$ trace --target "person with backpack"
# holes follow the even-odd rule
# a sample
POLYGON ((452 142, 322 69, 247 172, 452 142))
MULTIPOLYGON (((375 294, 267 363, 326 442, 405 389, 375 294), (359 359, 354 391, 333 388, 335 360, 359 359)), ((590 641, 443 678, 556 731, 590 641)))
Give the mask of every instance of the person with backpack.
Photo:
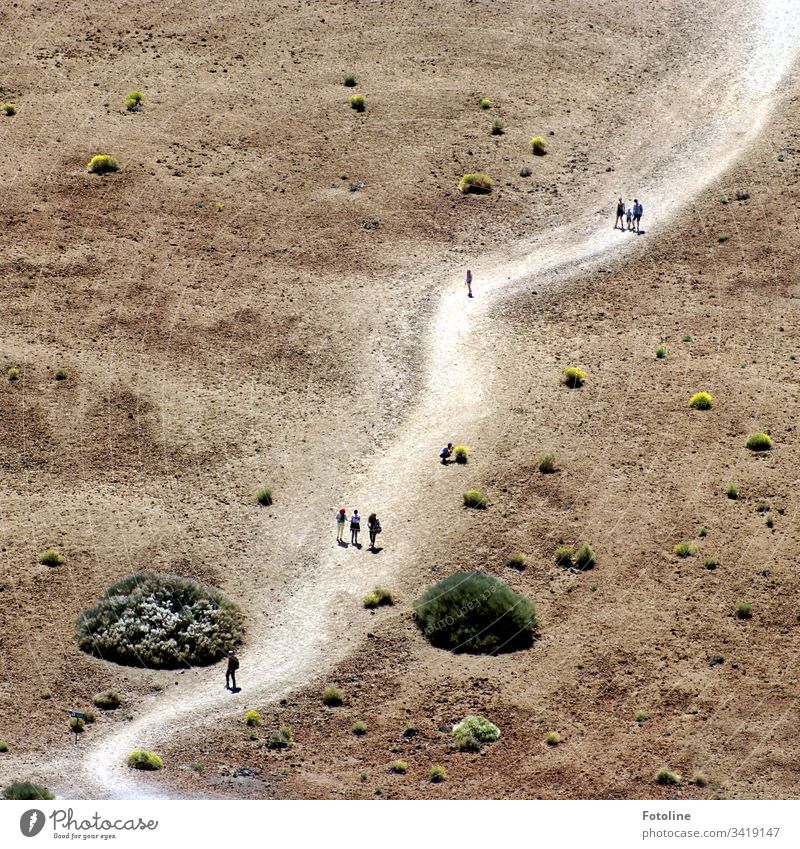
POLYGON ((343 535, 346 519, 346 511, 345 507, 341 507, 336 515, 337 533, 337 543, 340 545, 344 545, 343 540, 343 535))
POLYGON ((229 650, 227 657, 227 665, 225 678, 226 682, 225 687, 232 692, 236 692, 237 690, 235 674, 239 667, 239 661, 233 650, 229 650))
POLYGON ((622 197, 619 197, 617 205, 616 214, 616 218, 614 226, 615 230, 619 224, 619 230, 624 231, 623 220, 625 213, 625 206, 622 197))
POLYGON ((351 543, 358 548, 358 534, 360 530, 360 516, 357 509, 354 509, 350 519, 351 543))
POLYGON ((640 235, 640 223, 643 213, 643 205, 637 200, 639 199, 634 199, 633 212, 633 219, 635 226, 636 233, 640 235))
POLYGON ((439 453, 440 460, 443 465, 447 465, 450 457, 452 456, 453 450, 453 443, 449 443, 441 449, 439 453))
POLYGON ((376 535, 382 531, 381 526, 376 514, 373 513, 369 515, 368 522, 368 527, 370 543, 369 549, 373 551, 375 550, 376 535))

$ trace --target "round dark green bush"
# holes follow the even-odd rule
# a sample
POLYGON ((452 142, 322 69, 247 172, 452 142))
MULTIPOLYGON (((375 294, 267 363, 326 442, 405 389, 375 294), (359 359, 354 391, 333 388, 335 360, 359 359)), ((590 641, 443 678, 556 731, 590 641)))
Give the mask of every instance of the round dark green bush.
POLYGON ((239 608, 217 590, 184 577, 146 572, 136 574, 117 582, 109 588, 96 606, 80 614, 76 621, 78 644, 81 649, 104 659, 127 665, 163 668, 212 663, 223 657, 241 641, 243 632, 239 608))
POLYGON ((15 782, 6 787, 3 792, 3 799, 8 800, 52 800, 55 798, 51 792, 43 786, 27 781, 22 782, 15 782))
POLYGON ((530 646, 537 624, 537 616, 532 603, 526 598, 513 592, 506 584, 483 572, 456 572, 428 589, 414 604, 416 618, 426 637, 435 646, 458 652, 494 654, 530 646))

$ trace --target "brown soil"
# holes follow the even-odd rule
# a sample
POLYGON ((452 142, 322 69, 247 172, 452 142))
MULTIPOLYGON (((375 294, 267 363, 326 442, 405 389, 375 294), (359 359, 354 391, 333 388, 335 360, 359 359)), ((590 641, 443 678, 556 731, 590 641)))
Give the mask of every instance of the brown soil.
MULTIPOLYGON (((439 295, 465 267, 523 256, 526 243, 575 218, 612 208, 619 181, 650 169, 657 156, 639 149, 641 138, 666 146, 703 114, 740 42, 717 21, 715 4, 658 3, 641 18, 622 3, 506 3, 409 2, 389 16, 379 3, 271 4, 257 21, 246 7, 210 2, 171 8, 140 2, 112 12, 45 2, 0 11, 0 99, 17 102, 18 115, 0 120, 0 158, 10 176, 0 217, 4 234, 2 368, 19 367, 21 379, 0 386, 2 498, 0 581, 0 734, 12 751, 0 757, 0 779, 40 778, 67 795, 118 794, 76 770, 97 746, 188 688, 193 696, 222 675, 124 669, 84 656, 73 643, 73 620, 113 581, 138 569, 162 569, 205 580, 241 601, 249 620, 238 698, 206 717, 201 706, 154 742, 168 766, 147 785, 171 794, 269 797, 440 797, 797 797, 797 610, 794 422, 797 383, 795 254, 800 140, 793 122, 800 91, 793 81, 748 154, 673 221, 655 228, 627 258, 611 251, 598 270, 566 280, 533 278, 484 313, 470 351, 481 406, 416 434, 424 473, 397 467, 397 508, 380 507, 385 551, 368 562, 366 551, 331 552, 334 508, 359 494, 392 490, 392 466, 378 482, 361 476, 399 443, 425 390, 426 358, 439 295), (451 654, 428 647, 411 620, 410 604, 429 582, 466 566, 487 569, 534 599, 543 625, 532 650, 491 659, 451 654), (330 660, 286 694, 247 690, 254 666, 271 662, 257 647, 296 590, 334 559, 344 575, 330 660), (459 753, 445 729, 475 711, 500 725, 503 737, 479 754, 459 753), (73 748, 64 717, 107 687, 121 691, 125 705, 97 722, 73 748), (586 540, 598 554, 592 573, 570 574, 552 563, 555 545, 586 540), (486 197, 459 196, 456 181, 470 169, 490 172, 498 188, 486 197), (398 591, 398 605, 369 614, 359 600, 378 578, 398 591), (709 787, 660 788, 653 777, 661 766, 708 777, 709 787), (452 435, 473 449, 466 468, 436 464, 436 448, 452 435), (85 174, 85 162, 98 151, 118 156, 122 171, 102 178, 85 174), (474 484, 488 492, 492 505, 482 514, 462 510, 459 493, 474 484), (286 722, 297 741, 286 753, 264 750, 265 733, 286 722), (722 56, 698 89, 688 89, 687 57, 700 60, 722 56), (776 438, 773 452, 755 457, 743 445, 748 433, 765 428, 776 438), (350 111, 341 77, 354 70, 368 110, 350 111), (559 384, 560 368, 573 363, 588 371, 586 386, 572 392, 559 384), (346 691, 344 708, 324 708, 319 691, 330 680, 346 691), (688 397, 705 388, 717 401, 707 413, 688 409, 688 397), (57 569, 38 565, 37 554, 53 544, 67 560, 57 569), (146 94, 143 112, 126 114, 121 102, 132 87, 146 94), (265 482, 277 492, 274 508, 260 509, 251 496, 265 482), (548 449, 559 458, 555 475, 540 475, 535 457, 548 449), (252 706, 264 714, 253 741, 240 718, 252 706), (699 554, 682 561, 671 553, 676 542, 695 539, 699 554), (547 157, 531 157, 526 142, 538 132, 549 142, 547 157), (445 765, 450 779, 439 786, 425 780, 432 763, 445 765), (514 550, 528 555, 522 573, 502 565, 514 550), (751 621, 732 616, 739 600, 753 602, 751 621), (409 762, 406 776, 386 772, 396 758, 409 762), (488 124, 499 114, 507 133, 491 137, 488 124), (740 500, 724 497, 727 482, 739 484, 740 500), (350 732, 356 719, 369 725, 363 738, 350 732), (543 741, 552 729, 564 739, 556 748, 543 741), (770 503, 774 527, 755 508, 770 503)), ((726 4, 730 31, 745 4, 726 4)))

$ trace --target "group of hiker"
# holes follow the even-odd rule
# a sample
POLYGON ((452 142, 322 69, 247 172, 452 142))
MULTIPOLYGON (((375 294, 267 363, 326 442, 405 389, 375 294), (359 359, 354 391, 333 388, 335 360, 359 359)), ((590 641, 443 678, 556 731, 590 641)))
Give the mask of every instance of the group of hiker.
POLYGON ((643 213, 643 205, 638 199, 634 199, 632 206, 627 206, 620 196, 617 203, 615 224, 614 229, 618 227, 623 232, 626 228, 623 224, 623 219, 626 224, 628 231, 634 231, 638 234, 641 234, 640 224, 643 213))
MULTIPOLYGON (((376 540, 377 536, 382 530, 380 522, 376 514, 371 512, 367 520, 367 526, 370 542, 368 550, 376 551, 376 540)), ((361 547, 358 541, 358 537, 361 527, 361 516, 358 510, 354 509, 349 519, 349 523, 351 538, 351 544, 357 548, 361 547)), ((347 522, 347 512, 345 507, 340 507, 336 515, 337 535, 337 543, 341 546, 347 546, 343 539, 345 526, 347 522)))

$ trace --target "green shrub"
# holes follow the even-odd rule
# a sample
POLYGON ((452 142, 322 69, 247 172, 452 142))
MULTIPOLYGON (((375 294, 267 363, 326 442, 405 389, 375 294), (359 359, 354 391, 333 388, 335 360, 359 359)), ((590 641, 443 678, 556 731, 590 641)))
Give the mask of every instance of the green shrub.
POLYGON ((387 588, 380 586, 376 586, 369 594, 364 597, 363 602, 364 607, 371 609, 381 606, 393 605, 394 601, 392 592, 387 588))
POLYGON ((403 736, 407 738, 416 736, 417 732, 416 726, 413 723, 409 722, 405 726, 403 732, 402 731, 403 736))
POLYGON ((728 498, 734 500, 738 499, 739 495, 739 490, 734 484, 730 484, 726 487, 725 492, 728 498))
POLYGON ((85 729, 85 720, 80 717, 69 717, 69 727, 72 732, 77 734, 83 733, 85 729))
POLYGON ((586 376, 585 372, 576 367, 568 367, 563 370, 563 382, 570 388, 578 388, 582 386, 586 376))
POLYGON ((266 744, 267 748, 272 749, 285 749, 292 745, 293 741, 293 736, 289 726, 283 725, 278 730, 271 733, 268 738, 266 744))
POLYGON ((706 537, 707 535, 707 529, 704 527, 700 527, 698 531, 698 536, 702 538, 706 537))
POLYGON ((87 168, 90 173, 102 174, 112 172, 116 172, 119 168, 119 163, 115 157, 108 155, 95 155, 88 163, 87 168))
POLYGON ((196 772, 198 773, 202 773, 203 772, 205 768, 202 764, 195 763, 191 765, 191 769, 196 772))
POLYGON ((634 717, 636 722, 639 723, 645 722, 649 719, 649 715, 646 711, 642 710, 637 710, 634 717))
POLYGON ((691 335, 687 334, 682 336, 682 340, 684 343, 688 343, 693 341, 693 337, 691 335))
POLYGON ((84 715, 86 724, 93 724, 96 720, 96 714, 90 710, 85 710, 84 715))
POLYGON ((128 111, 139 111, 142 107, 143 96, 142 92, 137 90, 129 93, 128 94, 125 99, 125 106, 128 111))
POLYGON ((538 467, 539 471, 545 474, 549 474, 556 471, 556 459, 554 454, 550 453, 545 453, 538 459, 538 467))
POLYGON ((464 175, 460 180, 458 188, 463 194, 472 193, 488 193, 492 190, 493 182, 491 178, 487 175, 482 173, 470 173, 464 175))
POLYGON ((704 561, 704 567, 708 570, 712 571, 716 569, 718 565, 718 560, 713 557, 707 557, 704 561))
POLYGON ((487 98, 481 97, 478 102, 481 109, 488 110, 491 106, 491 101, 487 98))
POLYGON ((561 741, 561 735, 557 732, 553 731, 548 734, 546 738, 546 742, 548 746, 557 746, 561 741))
POLYGON ((260 712, 254 709, 250 709, 245 712, 244 716, 246 725, 250 727, 254 727, 261 724, 261 716, 260 712))
POLYGON ((15 115, 17 110, 16 105, 12 103, 8 102, 6 103, 0 104, 0 109, 4 114, 5 116, 10 117, 15 115))
POLYGON ((545 155, 546 151, 546 145, 544 139, 540 136, 535 136, 530 140, 530 144, 532 151, 534 155, 541 156, 545 155))
POLYGON ((427 639, 435 646, 458 652, 489 653, 512 650, 530 645, 538 623, 534 607, 528 599, 515 593, 504 583, 484 572, 455 572, 429 589, 413 604, 417 621, 427 639))
POLYGON ((329 684, 323 692, 322 699, 324 704, 330 707, 334 707, 341 706, 343 702, 343 694, 341 690, 335 686, 329 684))
POLYGON ((440 765, 434 765, 428 772, 428 779, 433 783, 440 783, 445 781, 447 777, 446 769, 440 765))
POLYGON ((357 94, 359 95, 353 95, 349 97, 349 103, 350 107, 358 112, 363 112, 365 109, 365 99, 363 95, 357 94))
POLYGON ((680 542, 674 546, 674 554, 682 558, 693 556, 696 552, 696 547, 688 542, 680 542))
POLYGON ((752 603, 741 601, 737 603, 736 610, 736 618, 741 619, 748 619, 752 618, 752 603))
POLYGON ((520 571, 524 569, 526 564, 526 560, 525 555, 519 553, 508 556, 505 565, 510 568, 516 569, 520 571))
POLYGON ((656 358, 661 359, 666 358, 667 354, 667 347, 663 346, 658 346, 655 350, 655 354, 656 358))
POLYGON ((7 742, 4 740, 0 740, 0 753, 6 753, 10 750, 9 749, 7 742))
POLYGON ((575 563, 576 567, 582 570, 587 570, 592 568, 595 566, 596 560, 595 555, 591 547, 588 543, 584 543, 575 551, 575 563))
POLYGON ((31 782, 26 781, 24 782, 15 782, 6 787, 3 792, 3 799, 8 800, 52 800, 56 797, 45 787, 31 782))
POLYGON ((504 134, 504 125, 501 119, 497 118, 494 118, 491 125, 491 135, 500 135, 504 134))
POLYGON ((773 444, 770 436, 765 433, 754 433, 749 436, 746 443, 746 447, 751 450, 757 452, 770 450, 773 444))
POLYGON ((62 565, 64 562, 64 558, 60 555, 58 551, 53 548, 49 548, 41 553, 40 552, 38 559, 41 564, 53 567, 62 565))
POLYGON ((127 756, 127 765, 132 768, 151 771, 156 770, 160 770, 163 766, 163 762, 160 756, 153 752, 141 749, 135 749, 127 756))
POLYGON ((344 75, 343 83, 345 87, 355 87, 357 83, 355 73, 349 72, 344 75))
POLYGON ((62 368, 60 368, 55 371, 55 379, 58 381, 66 380, 68 378, 68 374, 66 370, 62 368))
POLYGON ((407 772, 408 766, 406 762, 402 760, 397 760, 392 763, 390 767, 390 771, 397 774, 404 774, 407 772))
POLYGON ((85 652, 122 664, 160 668, 173 668, 212 663, 223 657, 241 641, 243 632, 239 608, 218 591, 190 579, 173 575, 145 572, 135 574, 112 585, 95 607, 80 614, 76 622, 78 645, 85 652))
POLYGON ((461 445, 456 445, 453 450, 454 456, 456 463, 462 464, 466 464, 468 462, 468 458, 469 450, 467 446, 461 445))
POLYGON ((772 513, 767 513, 765 517, 765 523, 768 528, 772 528, 774 525, 774 517, 772 513))
POLYGON ((367 732, 367 726, 365 722, 361 721, 356 721, 353 725, 351 730, 354 735, 359 736, 364 736, 367 732))
POLYGON ((267 487, 262 487, 256 491, 256 501, 263 506, 271 506, 273 503, 273 492, 271 488, 267 487))
POLYGON ((7 370, 7 374, 8 380, 12 382, 17 380, 20 375, 20 370, 14 367, 12 367, 7 370))
POLYGON ((461 750, 479 750, 482 744, 496 741, 500 736, 500 729, 482 716, 469 715, 452 729, 452 735, 461 750))
POLYGON ((52 694, 49 690, 45 690, 40 693, 40 699, 45 700, 49 700, 52 698, 52 694))
POLYGON ((113 710, 118 708, 121 703, 121 699, 118 693, 110 690, 96 694, 93 699, 94 706, 104 710, 113 710))
POLYGON ((659 784, 666 785, 675 785, 680 783, 680 775, 665 768, 661 768, 656 775, 656 780, 659 784))
POLYGON ((564 546, 560 546, 556 548, 555 553, 554 553, 556 564, 563 567, 568 567, 572 566, 573 560, 573 552, 572 548, 564 546))
POLYGON ((485 509, 488 504, 488 499, 478 490, 468 490, 463 495, 463 502, 465 507, 477 509, 485 509))
POLYGON ((708 392, 697 392, 689 399, 689 406, 695 409, 702 410, 710 409, 713 404, 713 398, 708 392))

